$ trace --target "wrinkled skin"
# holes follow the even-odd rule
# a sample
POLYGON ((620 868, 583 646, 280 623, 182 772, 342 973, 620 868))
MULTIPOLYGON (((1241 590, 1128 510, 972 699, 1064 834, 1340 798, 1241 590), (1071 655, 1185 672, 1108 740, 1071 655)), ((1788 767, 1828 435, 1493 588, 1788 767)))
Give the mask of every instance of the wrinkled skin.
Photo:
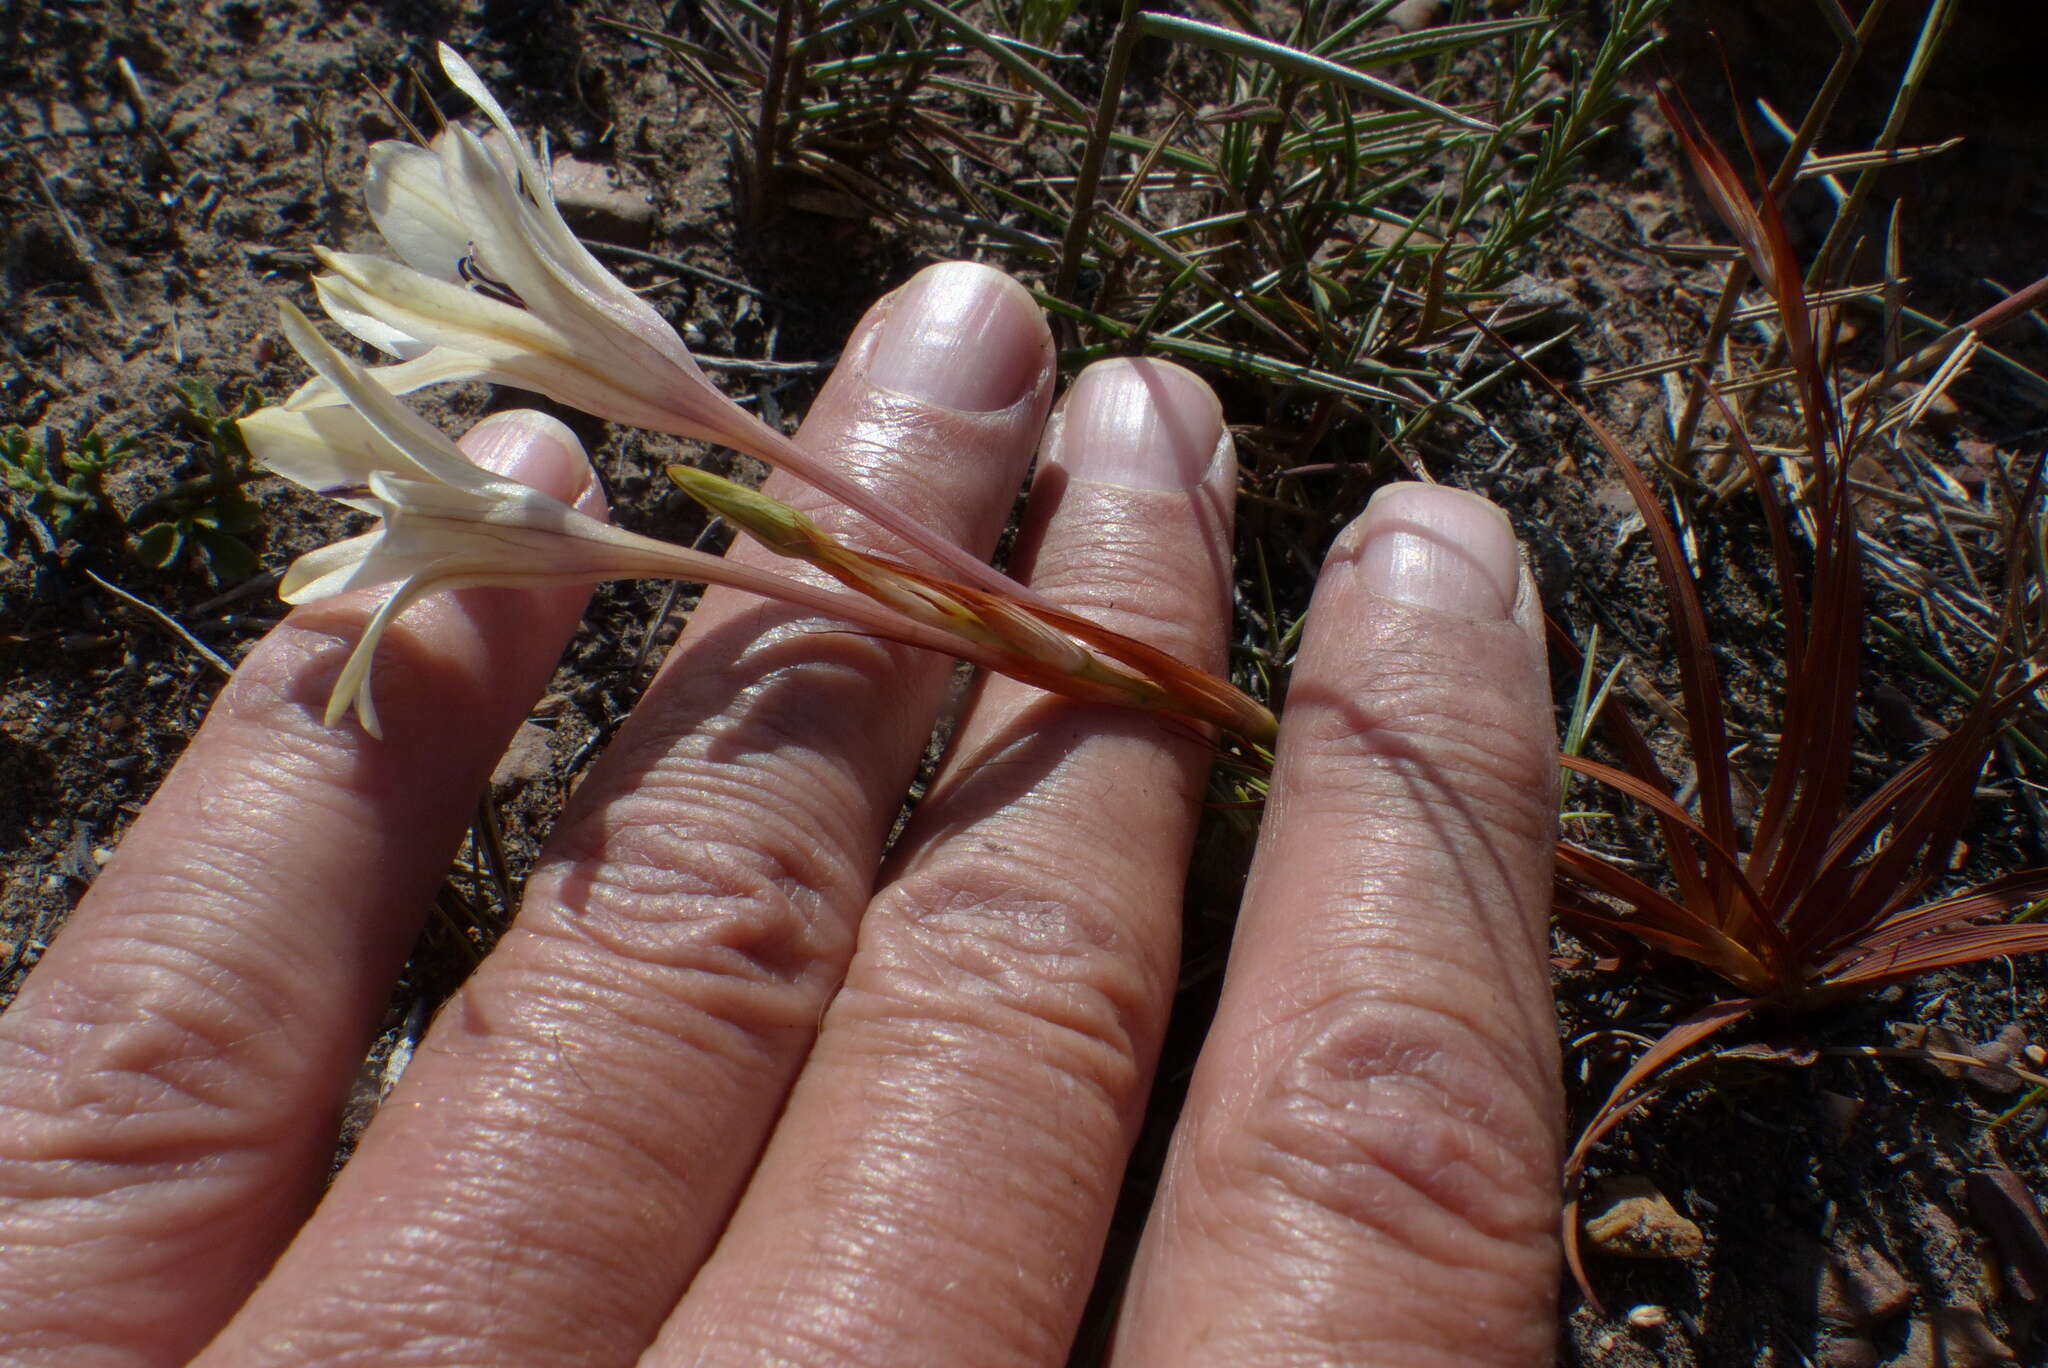
MULTIPOLYGON (((583 607, 581 590, 446 596, 406 615, 377 662, 385 742, 318 721, 329 684, 375 600, 351 596, 299 609, 254 652, 0 1025, 0 1362, 23 1365, 820 1364, 1061 1365, 1080 1315, 1145 1099, 1177 972, 1180 904, 1208 752, 1186 727, 988 680, 973 697, 941 774, 885 861, 882 848, 948 685, 949 663, 713 590, 629 722, 568 803, 504 941, 439 1016, 351 1163, 323 1194, 337 1110, 485 776, 544 684, 583 607)), ((1540 1364, 1551 1352, 1560 1099, 1543 945, 1554 757, 1538 617, 1503 518, 1471 496, 1404 485, 1347 529, 1325 564, 1286 707, 1279 766, 1225 988, 1130 1284, 1113 1354, 1118 1365, 1540 1364)), ((1214 670, 1224 664, 1233 461, 1216 402, 1193 376, 1159 363, 1106 362, 1085 373, 1052 423, 1053 347, 1029 296, 991 271, 954 265, 923 274, 862 322, 799 440, 979 554, 990 551, 1034 447, 1045 445, 1015 569, 1049 598, 1214 670)), ((588 467, 558 425, 513 417, 470 434, 472 457, 601 513, 588 467)), ((774 489, 855 541, 872 536, 785 482, 774 489)))

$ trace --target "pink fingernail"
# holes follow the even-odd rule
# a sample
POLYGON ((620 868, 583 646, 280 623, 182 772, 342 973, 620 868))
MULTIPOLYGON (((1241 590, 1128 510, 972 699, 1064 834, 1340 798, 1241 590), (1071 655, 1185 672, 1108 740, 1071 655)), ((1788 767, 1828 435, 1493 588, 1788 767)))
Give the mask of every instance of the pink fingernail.
POLYGON ((1484 497, 1456 489, 1419 483, 1398 483, 1378 490, 1364 514, 1341 536, 1332 556, 1350 556, 1370 591, 1413 606, 1480 619, 1505 620, 1513 609, 1520 578, 1520 555, 1515 535, 1504 513, 1484 497))
POLYGON ((1154 360, 1120 359, 1091 364, 1074 382, 1065 409, 1056 450, 1048 454, 1073 478, 1140 490, 1185 491, 1199 486, 1214 465, 1222 429, 1221 406, 1206 384, 1178 366, 1154 360))
POLYGON ((927 268, 911 280, 891 307, 869 365, 869 381, 932 405, 970 412, 1004 411, 1023 399, 1038 382, 1045 363, 1049 337, 1037 305, 1022 287, 1000 272, 971 262, 950 262, 927 268))
POLYGON ((594 473, 575 434, 567 426, 549 415, 533 410, 509 410, 490 415, 476 425, 458 444, 473 463, 498 475, 524 483, 573 505, 593 489, 594 473))

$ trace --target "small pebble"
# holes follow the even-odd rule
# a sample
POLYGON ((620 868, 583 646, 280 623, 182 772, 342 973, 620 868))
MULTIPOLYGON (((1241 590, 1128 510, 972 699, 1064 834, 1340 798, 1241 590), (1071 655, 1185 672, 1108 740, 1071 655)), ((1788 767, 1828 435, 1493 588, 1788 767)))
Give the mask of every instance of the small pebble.
POLYGON ((554 158, 550 174, 552 188, 562 216, 579 235, 624 246, 645 247, 651 239, 656 212, 651 199, 645 192, 613 184, 613 175, 606 167, 565 154, 554 158))
POLYGON ((547 775, 553 769, 552 732, 529 722, 521 724, 493 772, 492 781, 494 785, 521 785, 547 775))
POLYGON ((1584 1222, 1583 1229, 1589 1245, 1600 1253, 1621 1257, 1653 1259, 1666 1258, 1689 1259, 1703 1252, 1704 1236, 1698 1225, 1678 1212, 1646 1177, 1634 1176, 1607 1180, 1601 1185, 1597 1212, 1584 1222))
POLYGON ((1434 25, 1441 20, 1446 8, 1444 0, 1403 0, 1385 15, 1385 22, 1402 32, 1411 32, 1434 25))

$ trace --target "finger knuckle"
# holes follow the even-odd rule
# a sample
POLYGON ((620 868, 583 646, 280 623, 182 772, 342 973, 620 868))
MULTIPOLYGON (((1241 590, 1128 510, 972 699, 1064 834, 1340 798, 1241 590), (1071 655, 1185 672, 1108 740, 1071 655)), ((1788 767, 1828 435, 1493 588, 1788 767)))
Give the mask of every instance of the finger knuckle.
POLYGON ((685 805, 645 791, 607 804, 601 823, 589 824, 560 851, 558 887, 562 915, 549 919, 542 929, 592 943, 620 961, 653 969, 704 972, 768 987, 806 978, 818 963, 843 955, 849 938, 840 902, 853 884, 847 862, 794 812, 775 813, 752 778, 700 782, 685 805))
POLYGON ((823 895, 800 875, 757 847, 702 839, 654 843, 664 854, 648 862, 612 860, 575 899, 575 904, 535 928, 538 934, 565 944, 563 958, 583 965, 584 975, 611 988, 634 983, 645 997, 721 1004, 716 1012, 765 1029, 813 1013, 820 967, 840 962, 847 935, 841 923, 822 909, 823 895))
POLYGON ((96 947, 101 976, 122 986, 119 998, 102 993, 42 1012, 10 1034, 8 1048, 22 1057, 8 1064, 6 1076, 17 1083, 32 1076, 35 1087, 12 1089, 54 1114, 74 1118, 113 1144, 140 1143, 150 1130, 136 1123, 150 1117, 180 1118, 194 1126, 206 1114, 232 1113, 252 1124, 269 1091, 267 1084, 286 1082, 296 1054, 283 1046, 290 1008, 203 954, 154 938, 124 937, 96 947))
POLYGON ((1555 1216, 1555 1123, 1539 1099, 1496 1063, 1485 1033, 1446 1010, 1339 996, 1271 1029, 1293 1043, 1274 1048, 1282 1062, 1255 1095, 1244 1121, 1212 1155, 1211 1186, 1247 1197, 1253 1218, 1270 1229, 1315 1232, 1339 1245, 1364 1240, 1409 1250, 1437 1265, 1489 1265, 1552 1238, 1555 1216))
POLYGON ((975 1028, 1003 1054, 1028 1053, 1037 1067, 1054 1066, 1108 1095, 1124 1099, 1137 1087, 1166 990, 1134 944, 1127 919, 1109 907, 1084 868, 1061 867, 1047 854, 1025 854, 1013 848, 991 849, 984 843, 971 858, 926 870, 886 891, 869 913, 863 969, 849 1007, 902 1020, 913 1027, 938 1019, 975 1028))

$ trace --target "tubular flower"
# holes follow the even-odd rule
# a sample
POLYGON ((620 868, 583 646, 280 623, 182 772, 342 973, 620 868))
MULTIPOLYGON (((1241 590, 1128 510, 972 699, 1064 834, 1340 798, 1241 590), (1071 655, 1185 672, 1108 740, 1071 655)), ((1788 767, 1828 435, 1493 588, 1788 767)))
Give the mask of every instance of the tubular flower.
MULTIPOLYGON (((313 280, 322 305, 337 324, 396 360, 369 373, 393 394, 440 382, 479 379, 533 390, 601 418, 731 447, 782 468, 887 528, 958 576, 990 590, 1033 600, 1035 596, 801 449, 717 389, 658 311, 604 267, 574 235, 556 207, 547 171, 472 68, 444 43, 438 54, 448 78, 481 109, 503 141, 492 143, 452 125, 428 146, 382 141, 370 150, 366 194, 370 216, 399 260, 316 249, 328 273, 313 280)), ((300 409, 342 403, 342 393, 323 375, 294 394, 289 407, 300 409)))
POLYGON ((657 311, 597 262, 561 219, 544 166, 470 67, 444 44, 441 66, 498 131, 492 142, 452 126, 426 147, 387 141, 371 149, 367 194, 370 214, 399 260, 322 250, 315 286, 324 309, 349 332, 395 359, 368 371, 330 347, 294 307, 282 305, 284 333, 317 374, 286 403, 239 420, 250 450, 268 470, 382 519, 374 531, 303 555, 279 587, 285 601, 298 604, 352 589, 396 583, 346 662, 326 709, 330 725, 353 707, 372 736, 381 734, 369 677, 379 639, 405 607, 432 591, 482 585, 533 587, 639 577, 680 578, 729 586, 843 620, 865 633, 959 657, 1067 696, 1179 713, 1267 743, 1275 730, 1272 714, 1235 688, 1140 643, 1063 612, 828 466, 722 395, 657 311), (946 577, 850 549, 780 502, 698 472, 676 472, 692 493, 782 554, 810 563, 856 593, 760 569, 617 529, 538 491, 483 471, 395 396, 432 383, 478 379, 535 390, 602 418, 733 447, 784 469, 899 536, 938 563, 946 577))
POLYGON ((858 592, 849 594, 611 527, 540 491, 477 468, 454 444, 326 342, 288 302, 279 308, 286 337, 346 406, 265 408, 238 421, 243 438, 264 469, 381 519, 377 529, 300 556, 280 583, 280 598, 297 605, 350 590, 396 583, 398 587, 374 613, 336 681, 324 718, 330 726, 353 707, 369 735, 382 737, 369 679, 380 638, 405 608, 430 592, 486 585, 532 588, 622 578, 679 578, 730 586, 843 620, 873 635, 956 656, 1068 696, 1180 713, 1267 743, 1275 727, 1271 714, 1231 686, 1079 618, 1004 598, 854 551, 825 534, 786 504, 683 466, 672 471, 696 497, 782 554, 810 562, 858 592))
POLYGON ((337 679, 325 716, 330 726, 353 706, 369 735, 382 736, 369 683, 377 642, 402 610, 429 592, 485 585, 537 587, 625 578, 680 578, 728 585, 852 622, 866 630, 930 650, 953 650, 950 635, 900 618, 864 598, 823 588, 612 527, 526 485, 495 476, 471 463, 452 442, 323 340, 296 307, 283 304, 283 329, 290 342, 347 406, 265 408, 239 420, 240 431, 260 466, 298 484, 382 519, 376 530, 309 552, 292 565, 280 586, 280 598, 296 605, 354 589, 397 583, 399 587, 376 611, 337 679))

